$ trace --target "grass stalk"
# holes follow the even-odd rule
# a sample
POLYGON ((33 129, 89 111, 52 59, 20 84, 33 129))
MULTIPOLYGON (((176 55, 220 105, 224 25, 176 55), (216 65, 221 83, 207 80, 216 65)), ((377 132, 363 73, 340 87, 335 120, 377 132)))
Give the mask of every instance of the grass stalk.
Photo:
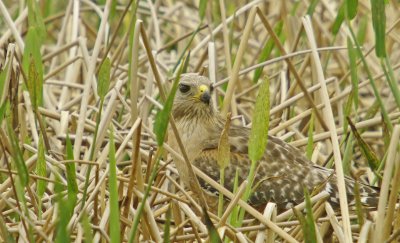
POLYGON ((249 16, 247 20, 242 39, 241 40, 239 48, 233 66, 232 71, 223 103, 221 110, 221 112, 222 116, 226 116, 227 112, 228 113, 231 102, 235 102, 231 99, 235 96, 234 95, 235 90, 238 79, 239 70, 241 65, 243 56, 247 46, 248 42, 254 23, 254 21, 256 13, 256 7, 253 7, 250 12, 249 16))
POLYGON ((322 67, 320 60, 316 51, 316 44, 314 36, 312 29, 310 18, 305 17, 303 20, 303 24, 308 37, 310 46, 313 51, 313 58, 315 63, 318 79, 321 85, 320 95, 325 105, 326 112, 325 114, 327 115, 326 120, 329 127, 334 156, 335 165, 335 169, 337 177, 338 188, 339 192, 341 213, 343 217, 343 226, 345 238, 346 241, 350 242, 352 238, 347 199, 343 169, 340 149, 338 141, 338 137, 336 132, 332 109, 331 105, 329 101, 329 97, 327 89, 325 82, 325 78, 323 74, 322 67))
POLYGON ((388 231, 384 228, 385 224, 385 216, 388 198, 389 194, 389 190, 392 174, 393 168, 395 165, 395 159, 398 152, 398 147, 400 135, 400 126, 396 125, 393 131, 393 135, 392 135, 388 151, 387 161, 385 167, 384 175, 380 192, 378 207, 378 211, 375 230, 375 234, 374 241, 379 242, 384 241, 388 236, 388 231))

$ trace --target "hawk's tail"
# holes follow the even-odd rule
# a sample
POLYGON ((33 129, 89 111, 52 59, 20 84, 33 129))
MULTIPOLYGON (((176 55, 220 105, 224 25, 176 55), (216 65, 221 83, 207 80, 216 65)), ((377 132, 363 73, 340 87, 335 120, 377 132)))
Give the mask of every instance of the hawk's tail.
MULTIPOLYGON (((379 188, 373 187, 354 180, 350 178, 346 177, 345 180, 346 191, 349 205, 354 206, 356 203, 356 197, 357 193, 356 188, 356 182, 358 185, 358 192, 362 205, 373 208, 377 207, 379 199, 379 188)), ((339 206, 339 195, 336 178, 332 178, 326 185, 325 189, 331 196, 329 200, 333 205, 339 206)))

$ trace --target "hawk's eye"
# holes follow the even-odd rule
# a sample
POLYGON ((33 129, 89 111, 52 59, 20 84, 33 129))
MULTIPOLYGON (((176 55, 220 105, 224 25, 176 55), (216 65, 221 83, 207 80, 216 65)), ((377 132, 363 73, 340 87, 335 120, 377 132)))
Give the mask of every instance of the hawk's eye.
POLYGON ((186 93, 190 90, 190 86, 188 85, 183 84, 179 84, 179 89, 181 93, 186 93))

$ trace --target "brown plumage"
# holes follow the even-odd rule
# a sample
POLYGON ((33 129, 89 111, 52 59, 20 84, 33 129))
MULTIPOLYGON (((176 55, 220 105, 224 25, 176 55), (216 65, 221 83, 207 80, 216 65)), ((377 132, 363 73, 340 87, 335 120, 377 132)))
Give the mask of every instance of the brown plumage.
MULTIPOLYGON (((339 204, 339 197, 336 185, 336 177, 333 171, 316 165, 307 159, 299 150, 277 138, 269 136, 267 145, 263 158, 259 161, 254 183, 257 187, 249 200, 250 204, 256 207, 262 206, 271 201, 276 203, 279 209, 286 209, 304 201, 303 186, 311 192, 316 188, 322 186, 322 190, 329 192, 330 196, 329 200, 334 206, 339 204)), ((219 181, 220 171, 217 161, 218 149, 218 144, 225 121, 219 115, 213 107, 211 99, 212 86, 208 78, 194 74, 184 74, 181 79, 174 102, 173 113, 181 138, 192 164, 204 172, 214 180, 219 181)), ((238 126, 231 124, 229 132, 229 140, 231 153, 230 158, 230 163, 225 170, 225 187, 232 192, 236 171, 238 171, 239 183, 247 178, 251 164, 248 154, 248 141, 250 132, 249 128, 238 126)), ((375 204, 377 193, 375 189, 365 185, 360 185, 360 193, 364 204, 375 204)), ((186 165, 177 158, 173 158, 181 178, 186 185, 191 184, 191 179, 188 175, 186 165)), ((350 203, 353 199, 353 193, 354 181, 350 178, 346 178, 346 188, 350 203)), ((176 151, 180 151, 174 137, 171 132, 170 137, 170 144, 176 151)), ((201 184, 209 193, 217 191, 200 179, 201 184)))

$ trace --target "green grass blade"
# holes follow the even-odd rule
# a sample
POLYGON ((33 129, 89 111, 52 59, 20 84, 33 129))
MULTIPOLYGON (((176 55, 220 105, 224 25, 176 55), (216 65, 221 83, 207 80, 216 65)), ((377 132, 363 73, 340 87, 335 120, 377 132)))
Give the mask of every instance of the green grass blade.
MULTIPOLYGON (((74 162, 70 162, 72 163, 66 163, 66 171, 68 195, 68 201, 70 205, 71 211, 72 211, 75 206, 77 201, 78 187, 76 179, 76 167, 74 162)), ((71 141, 69 137, 69 134, 67 132, 66 141, 66 150, 67 160, 74 160, 73 153, 73 149, 71 141)))
POLYGON ((39 38, 38 40, 41 42, 46 39, 46 30, 42 15, 40 12, 38 2, 34 0, 29 0, 27 1, 28 9, 28 21, 29 27, 34 27, 39 38))
POLYGON ((366 114, 364 119, 366 120, 370 119, 376 115, 379 110, 380 106, 379 101, 376 99, 373 104, 368 107, 366 114))
POLYGON ((5 68, 1 71, 0 69, 0 105, 2 105, 1 103, 5 97, 3 97, 3 95, 6 96, 7 94, 5 93, 3 94, 6 82, 7 75, 9 67, 9 61, 5 66, 5 68))
POLYGON ((84 237, 84 242, 87 243, 92 243, 93 241, 93 235, 92 228, 91 228, 88 216, 86 212, 84 212, 81 221, 83 229, 84 237))
POLYGON ((307 11, 307 15, 308 15, 312 16, 318 3, 319 3, 319 0, 312 0, 308 7, 307 11))
POLYGON ((307 188, 304 188, 304 192, 306 207, 305 206, 306 214, 305 220, 306 224, 306 228, 304 229, 303 227, 304 238, 305 242, 311 242, 309 243, 317 242, 316 230, 315 225, 312 207, 310 196, 308 191, 307 188))
POLYGON ((64 203, 59 202, 59 213, 58 217, 59 221, 58 220, 56 235, 55 242, 58 243, 70 242, 69 234, 67 229, 68 221, 68 210, 64 210, 61 205, 62 205, 66 202, 64 200, 64 203))
POLYGON ((111 20, 113 20, 116 15, 117 8, 118 2, 117 0, 112 0, 111 5, 110 13, 109 18, 111 20))
POLYGON ((60 182, 60 178, 56 177, 56 181, 54 189, 56 194, 56 198, 58 209, 58 221, 56 224, 56 231, 55 242, 57 243, 70 242, 70 236, 67 227, 70 217, 70 209, 68 203, 64 198, 63 196, 63 192, 64 188, 60 182), (67 208, 65 208, 66 206, 67 204, 67 208))
POLYGON ((66 140, 66 159, 69 160, 74 160, 73 150, 72 143, 69 136, 69 134, 67 131, 66 140))
POLYGON ((346 101, 346 103, 344 109, 344 113, 345 117, 343 123, 343 134, 347 134, 348 126, 348 119, 347 121, 346 117, 350 117, 351 112, 354 101, 353 102, 354 97, 354 93, 355 92, 351 91, 346 101))
MULTIPOLYGON (((21 206, 22 211, 28 219, 30 218, 27 203, 27 201, 25 197, 25 191, 20 179, 22 177, 17 177, 15 181, 15 188, 17 193, 17 197, 16 198, 21 206)), ((33 242, 34 236, 33 238, 32 226, 28 226, 27 228, 27 232, 28 236, 30 242, 33 242)))
POLYGON ((31 58, 29 67, 28 78, 27 85, 28 83, 28 91, 29 91, 32 103, 34 109, 37 110, 40 105, 42 105, 43 95, 43 77, 40 77, 40 76, 36 68, 35 60, 31 58))
POLYGON ((362 226, 364 223, 365 222, 363 209, 361 199, 359 188, 359 184, 357 180, 355 180, 354 187, 354 195, 356 211, 359 227, 363 227, 362 226))
MULTIPOLYGON (((290 16, 296 16, 298 10, 301 3, 302 2, 296 1, 298 2, 294 2, 293 5, 292 9, 290 11, 290 16)), ((310 5, 308 9, 311 10, 312 7, 310 3, 310 5)))
POLYGON ((3 215, 0 215, 0 230, 2 237, 3 240, 8 243, 14 243, 16 242, 14 238, 10 233, 7 228, 6 223, 4 220, 3 215))
POLYGON ((204 19, 207 7, 208 0, 200 0, 199 5, 199 15, 201 22, 204 19))
POLYGON ((340 7, 335 20, 332 27, 332 31, 333 35, 337 35, 343 22, 345 18, 345 7, 344 2, 340 7))
POLYGON ((372 149, 362 138, 358 132, 356 128, 350 119, 351 118, 347 118, 352 131, 360 148, 363 155, 367 160, 368 164, 372 171, 376 171, 380 163, 375 153, 372 149))
POLYGON ((390 61, 388 57, 386 57, 381 63, 382 68, 384 71, 386 78, 387 81, 392 93, 398 107, 400 108, 400 93, 399 86, 396 81, 397 80, 395 77, 394 72, 391 66, 390 61))
MULTIPOLYGON (((139 3, 140 0, 133 0, 132 4, 131 5, 131 11, 130 9, 131 15, 131 19, 128 21, 133 23, 130 25, 134 27, 133 28, 132 30, 129 30, 129 40, 128 53, 132 53, 132 50, 134 42, 134 35, 135 31, 140 31, 139 29, 135 29, 137 17, 136 14, 139 3)), ((128 82, 130 83, 132 82, 131 78, 132 78, 131 72, 133 71, 131 70, 133 59, 133 55, 128 55, 128 63, 129 61, 128 70, 128 82)), ((128 27, 130 24, 127 25, 127 26, 128 27)))
POLYGON ((9 102, 7 99, 0 107, 0 125, 1 125, 6 113, 9 108, 9 102))
POLYGON ((46 5, 45 3, 43 7, 42 5, 43 16, 41 17, 45 18, 49 17, 53 12, 54 10, 54 6, 53 2, 54 3, 57 1, 53 1, 49 0, 51 1, 46 2, 46 5))
POLYGON ((7 124, 8 135, 10 139, 12 150, 12 154, 13 160, 15 163, 20 181, 23 187, 27 187, 29 179, 29 175, 28 170, 22 155, 22 152, 19 146, 19 141, 12 127, 12 123, 10 120, 7 124))
POLYGON ((120 242, 120 217, 119 219, 120 212, 118 202, 118 192, 117 179, 116 168, 117 170, 115 154, 114 131, 113 127, 111 125, 110 134, 110 140, 109 161, 110 165, 109 176, 109 181, 110 203, 110 225, 109 223, 110 238, 111 242, 120 242))
POLYGON ((163 242, 165 243, 169 243, 170 241, 170 232, 171 216, 171 205, 170 203, 167 211, 166 214, 166 221, 164 225, 164 229, 163 242))
POLYGON ((186 60, 185 58, 182 64, 181 64, 171 90, 164 105, 163 109, 160 110, 156 115, 154 126, 154 133, 156 134, 156 138, 158 146, 160 146, 163 144, 165 136, 169 122, 169 119, 172 108, 173 102, 178 85, 183 69, 186 65, 186 60))
POLYGON ((203 214, 205 218, 205 224, 207 228, 210 242, 213 243, 220 243, 222 242, 220 238, 217 230, 211 220, 209 216, 205 207, 203 207, 203 214))
POLYGON ((301 226, 304 238, 304 242, 311 243, 316 243, 317 241, 315 229, 315 226, 312 212, 312 208, 309 193, 308 195, 308 191, 305 187, 304 191, 306 206, 306 216, 305 216, 297 209, 293 207, 292 209, 295 216, 296 216, 299 221, 300 225, 301 226))
POLYGON ((350 26, 349 30, 354 41, 356 46, 359 57, 360 57, 366 72, 367 72, 368 80, 370 81, 370 85, 372 88, 376 99, 378 103, 381 110, 382 115, 384 119, 387 124, 390 131, 393 130, 393 126, 390 119, 385 106, 382 99, 374 80, 372 76, 372 74, 364 57, 360 47, 355 36, 353 29, 350 26))
POLYGON ((357 112, 358 106, 358 92, 359 94, 358 87, 358 82, 357 65, 356 61, 357 53, 353 46, 353 44, 350 38, 349 36, 347 39, 347 43, 348 53, 350 65, 350 71, 351 75, 352 87, 354 106, 357 112))
POLYGON ((305 236, 305 232, 307 231, 307 224, 306 219, 302 213, 297 209, 294 206, 292 209, 294 214, 297 218, 299 221, 300 225, 302 228, 303 233, 305 236))
MULTIPOLYGON (((269 38, 264 47, 261 53, 259 58, 258 63, 261 63, 267 60, 271 53, 274 49, 275 43, 272 38, 269 38)), ((253 78, 253 82, 256 83, 259 79, 260 78, 264 67, 260 67, 256 69, 253 78)), ((280 36, 283 28, 283 21, 279 21, 276 25, 274 29, 274 33, 275 32, 277 36, 280 36)))
POLYGON ((346 12, 348 20, 351 20, 355 18, 357 14, 358 0, 347 0, 345 1, 346 7, 347 12, 346 12))
POLYGON ((184 61, 184 64, 182 73, 187 73, 188 71, 189 64, 190 62, 190 58, 191 50, 189 50, 187 55, 184 61))
MULTIPOLYGON (((251 132, 250 133, 249 142, 248 146, 249 156, 251 163, 249 174, 247 178, 248 182, 245 191, 243 195, 243 200, 247 201, 251 194, 251 190, 253 182, 255 177, 255 173, 257 166, 259 160, 263 157, 267 143, 268 139, 269 120, 270 106, 270 102, 269 79, 265 78, 260 87, 259 92, 256 99, 255 108, 253 115, 251 132)), ((244 217, 244 210, 240 210, 239 217, 239 226, 242 222, 244 217)))
POLYGON ((390 143, 391 137, 391 133, 385 121, 385 120, 382 119, 382 130, 384 146, 385 150, 383 151, 387 151, 388 148, 390 143))
MULTIPOLYGON (((35 98, 31 97, 32 103, 36 100, 39 101, 37 105, 42 105, 42 92, 41 92, 43 84, 43 70, 42 57, 40 52, 41 44, 40 38, 38 32, 39 32, 37 27, 29 27, 25 42, 25 47, 23 57, 23 69, 28 76, 31 71, 36 76, 28 77, 27 84, 29 90, 29 85, 31 90, 36 92, 37 96, 35 98), (34 67, 33 65, 34 70, 30 70, 32 64, 31 63, 33 59, 34 67), (35 87, 36 85, 41 87, 35 87)), ((32 92, 30 95, 33 96, 32 92)))
POLYGON ((366 16, 360 16, 360 20, 357 26, 357 37, 356 37, 359 44, 363 45, 365 42, 366 35, 367 33, 368 21, 368 17, 366 16))
POLYGON ((264 154, 267 143, 268 137, 269 122, 270 104, 270 99, 269 82, 268 78, 265 78, 260 87, 258 95, 256 99, 255 108, 253 115, 252 126, 248 144, 249 150, 249 156, 252 161, 257 161, 261 159, 264 154))
POLYGON ((374 30, 375 36, 375 50, 377 57, 382 57, 380 58, 386 57, 386 49, 385 42, 386 32, 385 34, 386 28, 386 20, 385 5, 385 1, 381 0, 370 0, 371 4, 372 18, 372 22, 374 30))
POLYGON ((346 175, 350 175, 351 166, 351 162, 353 157, 353 137, 352 133, 349 133, 348 136, 350 137, 348 137, 344 153, 342 162, 343 166, 343 170, 346 175))
MULTIPOLYGON (((238 215, 240 207, 238 205, 234 207, 229 217, 229 221, 232 226, 239 226, 238 221, 238 215)), ((234 181, 233 188, 233 193, 236 193, 238 189, 239 185, 239 173, 238 169, 236 169, 234 181)))
MULTIPOLYGON (((46 165, 45 156, 45 150, 44 146, 43 137, 41 136, 39 137, 38 156, 36 164, 36 171, 37 175, 43 177, 47 177, 46 165)), ((43 180, 37 180, 36 187, 37 185, 37 190, 39 209, 39 218, 41 218, 41 212, 42 212, 41 208, 42 202, 42 198, 44 194, 46 188, 47 182, 43 180)))
POLYGON ((107 57, 101 65, 99 70, 98 77, 98 82, 97 91, 100 98, 101 99, 103 100, 108 91, 110 82, 110 78, 111 62, 109 58, 107 57))

